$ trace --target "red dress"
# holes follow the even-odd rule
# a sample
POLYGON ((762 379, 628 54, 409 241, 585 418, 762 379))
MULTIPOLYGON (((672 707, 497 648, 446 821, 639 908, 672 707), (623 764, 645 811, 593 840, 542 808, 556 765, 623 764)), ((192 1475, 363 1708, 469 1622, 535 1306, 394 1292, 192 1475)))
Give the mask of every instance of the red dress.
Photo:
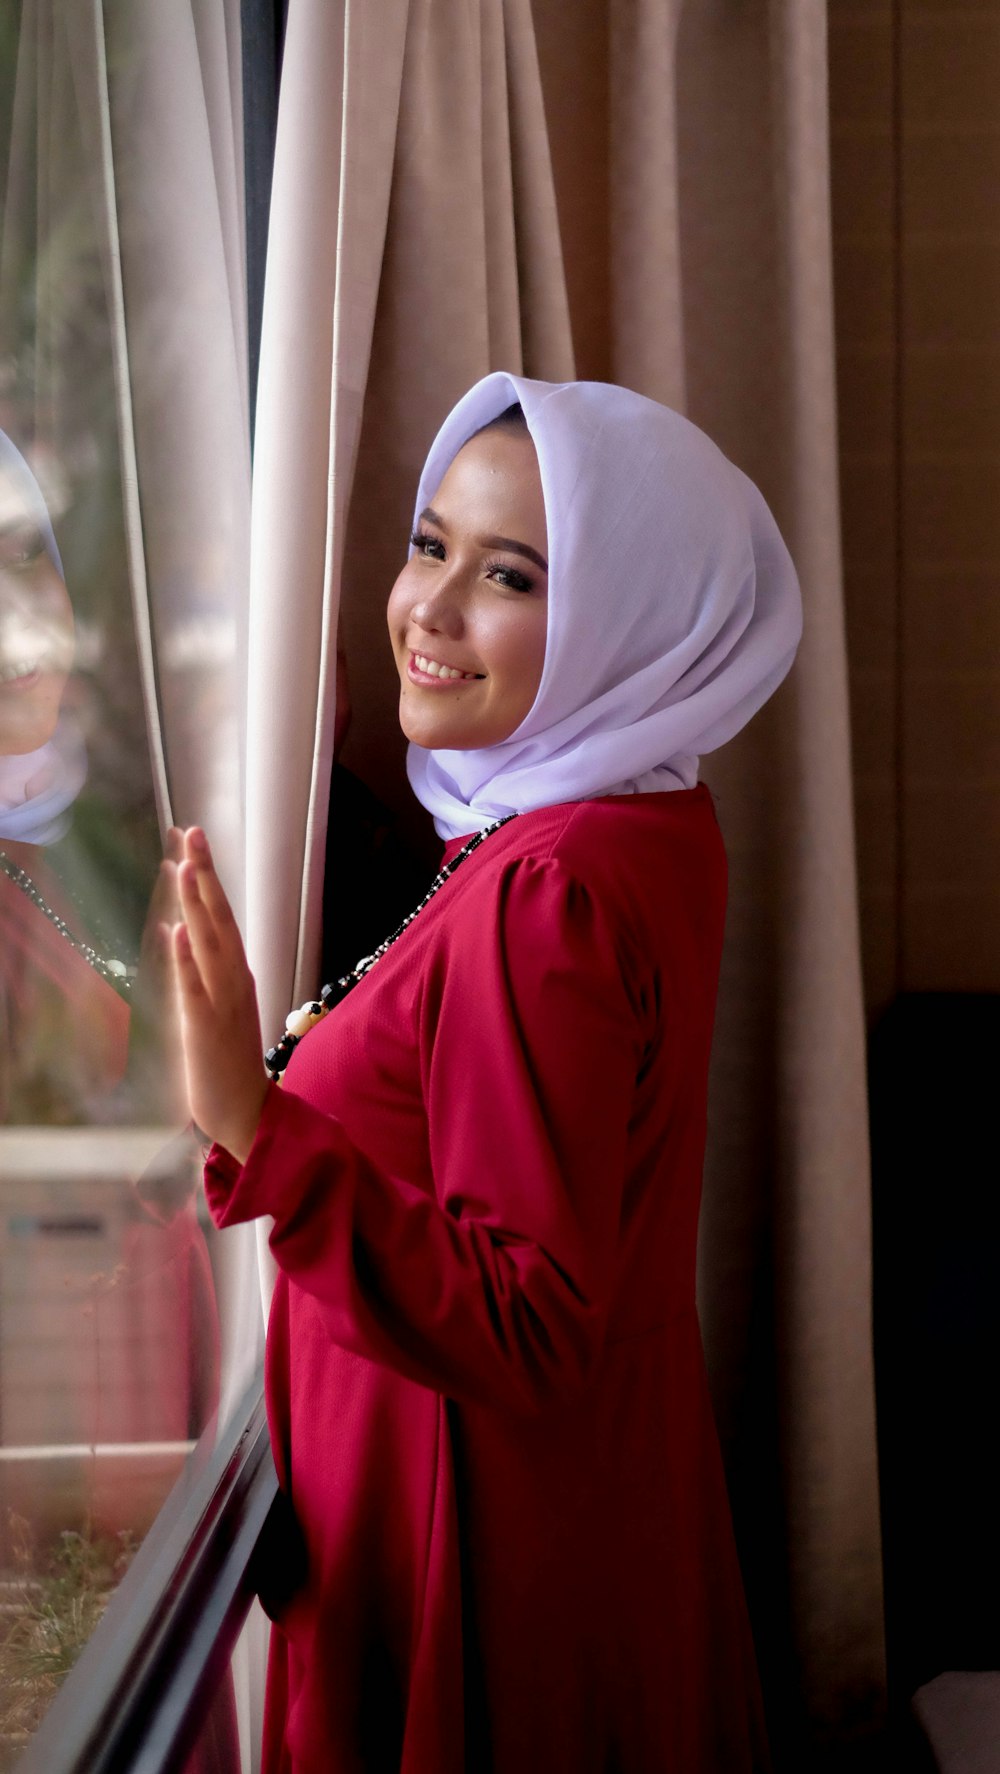
POLYGON ((279 1276, 269 1325, 267 1389, 275 1459, 304 1541, 305 1564, 285 1599, 267 1598, 275 1617, 265 1730, 267 1774, 735 1774, 765 1765, 757 1680, 695 1310, 695 1246, 705 1131, 706 1079, 724 916, 725 858, 708 789, 559 805, 514 819, 475 852, 360 985, 295 1051, 284 1090, 271 1089, 246 1167, 215 1147, 206 1170, 209 1204, 220 1225, 271 1213, 279 1276))

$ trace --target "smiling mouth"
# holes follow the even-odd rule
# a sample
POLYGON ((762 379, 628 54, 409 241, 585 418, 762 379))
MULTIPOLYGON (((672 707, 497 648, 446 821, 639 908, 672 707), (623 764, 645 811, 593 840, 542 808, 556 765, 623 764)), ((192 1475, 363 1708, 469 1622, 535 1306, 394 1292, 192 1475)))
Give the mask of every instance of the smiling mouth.
POLYGON ((0 688, 28 688, 35 684, 41 676, 41 661, 37 660, 20 660, 0 667, 0 688))
POLYGON ((457 668, 445 665, 411 649, 408 667, 408 675, 414 682, 439 685, 466 682, 480 681, 486 674, 464 672, 457 668))

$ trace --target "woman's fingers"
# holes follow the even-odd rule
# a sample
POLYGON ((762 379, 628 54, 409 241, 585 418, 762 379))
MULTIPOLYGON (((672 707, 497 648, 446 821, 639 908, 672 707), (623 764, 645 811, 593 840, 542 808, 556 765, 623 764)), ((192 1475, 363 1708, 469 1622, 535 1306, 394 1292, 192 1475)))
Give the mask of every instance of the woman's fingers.
POLYGON ((184 932, 183 947, 177 951, 179 958, 186 950, 197 970, 202 987, 214 1003, 225 1001, 232 983, 233 963, 224 953, 217 925, 203 899, 199 871, 186 859, 177 871, 184 932))
POLYGON ((193 828, 184 835, 184 855, 177 874, 184 924, 173 928, 171 940, 181 1011, 183 1045, 190 1107, 196 1123, 243 1162, 251 1146, 268 1085, 261 1063, 261 1042, 254 983, 246 961, 239 930, 213 866, 210 851, 199 828, 193 828))
POLYGON ((199 828, 192 828, 185 835, 185 858, 178 871, 181 908, 189 932, 192 952, 204 987, 213 1004, 225 1011, 235 1010, 245 1014, 254 998, 254 989, 240 933, 227 898, 215 871, 207 841, 199 828))
POLYGON ((202 901, 220 932, 236 931, 235 920, 227 897, 217 875, 206 835, 200 827, 191 827, 185 835, 185 857, 197 870, 198 888, 202 901))
POLYGON ((182 1000, 193 1003, 209 998, 193 948, 189 926, 185 923, 178 923, 172 927, 164 926, 171 944, 182 1000))

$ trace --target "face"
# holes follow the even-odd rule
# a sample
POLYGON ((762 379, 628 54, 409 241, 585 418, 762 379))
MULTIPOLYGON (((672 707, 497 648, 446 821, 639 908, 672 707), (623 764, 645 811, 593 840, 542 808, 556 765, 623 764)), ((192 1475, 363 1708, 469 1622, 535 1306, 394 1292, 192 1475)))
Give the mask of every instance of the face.
POLYGON ((526 431, 498 427, 479 434, 459 451, 421 516, 412 539, 414 551, 395 583, 388 605, 389 630, 400 680, 400 722, 407 739, 423 748, 476 749, 500 743, 515 731, 534 703, 544 663, 547 614, 547 544, 544 502, 535 449, 526 431))
POLYGON ((27 753, 42 747, 53 735, 74 651, 74 628, 72 610, 63 579, 48 554, 42 532, 13 479, 0 467, 0 755, 27 753))

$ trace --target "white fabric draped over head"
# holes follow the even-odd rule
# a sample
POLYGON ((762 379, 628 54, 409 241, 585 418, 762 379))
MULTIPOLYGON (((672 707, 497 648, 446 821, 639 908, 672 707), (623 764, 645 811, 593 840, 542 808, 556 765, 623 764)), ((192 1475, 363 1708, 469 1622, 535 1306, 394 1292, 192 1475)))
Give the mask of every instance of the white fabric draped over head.
MULTIPOLYGON (((54 843, 67 832, 70 822, 69 810, 86 780, 87 762, 85 746, 76 721, 64 712, 50 741, 32 752, 0 755, 0 843, 5 839, 43 845, 54 843)), ((65 576, 48 509, 38 483, 27 462, 5 433, 0 430, 0 481, 4 482, 0 505, 0 524, 10 521, 11 514, 6 508, 8 501, 14 504, 17 515, 26 514, 37 524, 50 559, 61 578, 65 576)), ((3 629, 3 597, 0 591, 0 643, 3 629)))
POLYGON ((416 514, 432 501, 451 460, 472 435, 519 401, 537 454, 546 512, 549 572, 546 651, 539 691, 527 716, 507 741, 479 750, 427 750, 410 745, 407 770, 414 791, 445 840, 481 829, 504 814, 577 799, 693 787, 700 758, 739 732, 780 683, 793 661, 802 628, 801 598, 794 565, 758 488, 695 425, 669 408, 618 386, 588 382, 552 384, 496 372, 477 383, 452 410, 432 445, 419 483, 416 514))

